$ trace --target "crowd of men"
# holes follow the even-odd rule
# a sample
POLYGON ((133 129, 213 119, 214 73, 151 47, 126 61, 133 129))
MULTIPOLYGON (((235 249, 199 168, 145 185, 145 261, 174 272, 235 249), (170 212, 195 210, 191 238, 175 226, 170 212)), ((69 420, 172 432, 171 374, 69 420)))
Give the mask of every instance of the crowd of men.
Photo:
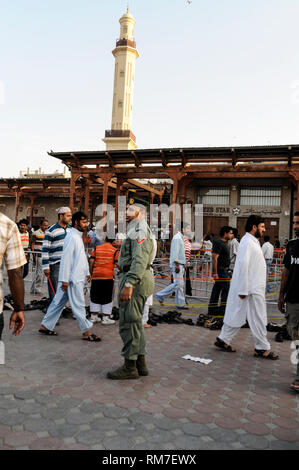
MULTIPOLYGON (((98 343, 102 339, 91 331, 93 325, 99 321, 99 314, 103 315, 104 324, 115 324, 111 317, 114 287, 114 268, 117 262, 119 273, 118 303, 119 309, 119 331, 123 344, 122 354, 125 363, 117 369, 108 372, 107 377, 114 380, 133 379, 148 375, 146 358, 144 327, 154 291, 154 279, 152 265, 156 255, 157 244, 146 219, 147 202, 136 198, 129 201, 126 211, 128 226, 127 235, 115 244, 105 238, 95 246, 88 260, 82 236, 87 231, 88 217, 81 211, 72 214, 68 206, 58 209, 58 222, 50 227, 47 220, 43 220, 30 240, 26 220, 20 221, 19 228, 4 215, 0 214, 0 251, 5 261, 11 291, 14 301, 14 310, 10 322, 10 328, 14 327, 13 334, 18 335, 25 326, 24 305, 24 278, 28 273, 28 251, 30 246, 34 254, 36 275, 31 288, 32 293, 40 288, 43 272, 47 279, 50 304, 38 330, 42 335, 57 336, 55 328, 65 305, 69 303, 82 335, 82 340, 98 343), (90 320, 86 315, 84 288, 86 282, 91 282, 90 320)), ((204 239, 204 256, 212 256, 212 272, 214 283, 209 304, 209 315, 223 313, 223 327, 215 342, 215 346, 226 352, 237 352, 230 342, 247 321, 252 333, 254 342, 254 357, 275 360, 280 357, 272 351, 267 336, 267 313, 265 295, 269 288, 267 276, 273 255, 273 247, 265 234, 265 222, 260 216, 253 215, 248 218, 245 229, 246 233, 239 243, 236 229, 226 226, 221 228, 219 238, 212 241, 209 236, 204 239), (262 249, 260 242, 264 236, 264 244, 262 249)), ((288 331, 298 348, 299 332, 299 299, 298 295, 299 251, 299 212, 295 212, 293 222, 295 237, 287 243, 278 306, 279 310, 286 315, 288 331)), ((171 283, 155 295, 161 306, 166 298, 174 293, 176 308, 187 309, 186 292, 191 289, 187 270, 191 252, 190 225, 182 224, 172 238, 170 251, 171 283)), ((291 385, 292 390, 299 391, 299 363, 295 378, 291 385)), ((0 283, 0 308, 3 312, 2 277, 0 283)), ((3 313, 0 317, 0 337, 3 329, 3 313)))

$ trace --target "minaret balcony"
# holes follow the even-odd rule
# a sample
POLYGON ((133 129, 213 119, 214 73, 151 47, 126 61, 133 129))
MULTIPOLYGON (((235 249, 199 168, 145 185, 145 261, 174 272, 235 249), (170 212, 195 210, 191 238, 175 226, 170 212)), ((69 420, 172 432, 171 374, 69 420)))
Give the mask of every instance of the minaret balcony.
POLYGON ((136 48, 136 44, 135 40, 131 40, 123 38, 121 39, 117 39, 116 43, 116 47, 121 46, 128 46, 134 48, 136 48))
POLYGON ((111 129, 113 130, 106 130, 105 133, 105 138, 116 137, 121 138, 125 137, 125 138, 129 137, 130 138, 135 142, 136 142, 136 136, 129 130, 115 130, 111 129))

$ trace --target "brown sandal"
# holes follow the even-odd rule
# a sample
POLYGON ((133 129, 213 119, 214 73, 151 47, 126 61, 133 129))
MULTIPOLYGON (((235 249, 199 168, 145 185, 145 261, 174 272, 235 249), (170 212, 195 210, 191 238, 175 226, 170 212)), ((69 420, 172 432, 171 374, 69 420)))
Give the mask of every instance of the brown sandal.
POLYGON ((50 336, 58 336, 58 334, 54 331, 53 331, 46 329, 39 329, 39 333, 50 336))
POLYGON ((267 355, 263 354, 268 351, 266 350, 259 350, 255 349, 254 357, 258 357, 260 358, 272 360, 276 360, 279 359, 279 356, 275 353, 272 351, 270 351, 267 355))
POLYGON ((217 336, 215 344, 214 345, 221 349, 225 350, 227 352, 236 352, 236 349, 232 348, 231 346, 227 344, 219 338, 217 336))

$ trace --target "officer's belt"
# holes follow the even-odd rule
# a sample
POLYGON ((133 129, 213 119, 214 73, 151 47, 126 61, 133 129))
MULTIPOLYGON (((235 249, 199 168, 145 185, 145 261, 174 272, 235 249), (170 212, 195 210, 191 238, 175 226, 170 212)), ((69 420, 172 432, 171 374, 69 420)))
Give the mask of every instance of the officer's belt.
MULTIPOLYGON (((121 273, 126 273, 130 271, 131 267, 131 265, 127 265, 122 268, 120 270, 121 273)), ((149 264, 146 268, 146 270, 149 270, 151 268, 151 264, 149 264)))

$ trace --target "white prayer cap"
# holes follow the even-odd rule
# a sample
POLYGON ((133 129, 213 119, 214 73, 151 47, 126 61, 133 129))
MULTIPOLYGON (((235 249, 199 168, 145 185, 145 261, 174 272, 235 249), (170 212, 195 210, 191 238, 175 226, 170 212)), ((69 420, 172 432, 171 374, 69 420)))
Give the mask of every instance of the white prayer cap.
POLYGON ((56 210, 58 214, 64 214, 68 212, 71 212, 71 209, 68 207, 62 207, 56 210))

